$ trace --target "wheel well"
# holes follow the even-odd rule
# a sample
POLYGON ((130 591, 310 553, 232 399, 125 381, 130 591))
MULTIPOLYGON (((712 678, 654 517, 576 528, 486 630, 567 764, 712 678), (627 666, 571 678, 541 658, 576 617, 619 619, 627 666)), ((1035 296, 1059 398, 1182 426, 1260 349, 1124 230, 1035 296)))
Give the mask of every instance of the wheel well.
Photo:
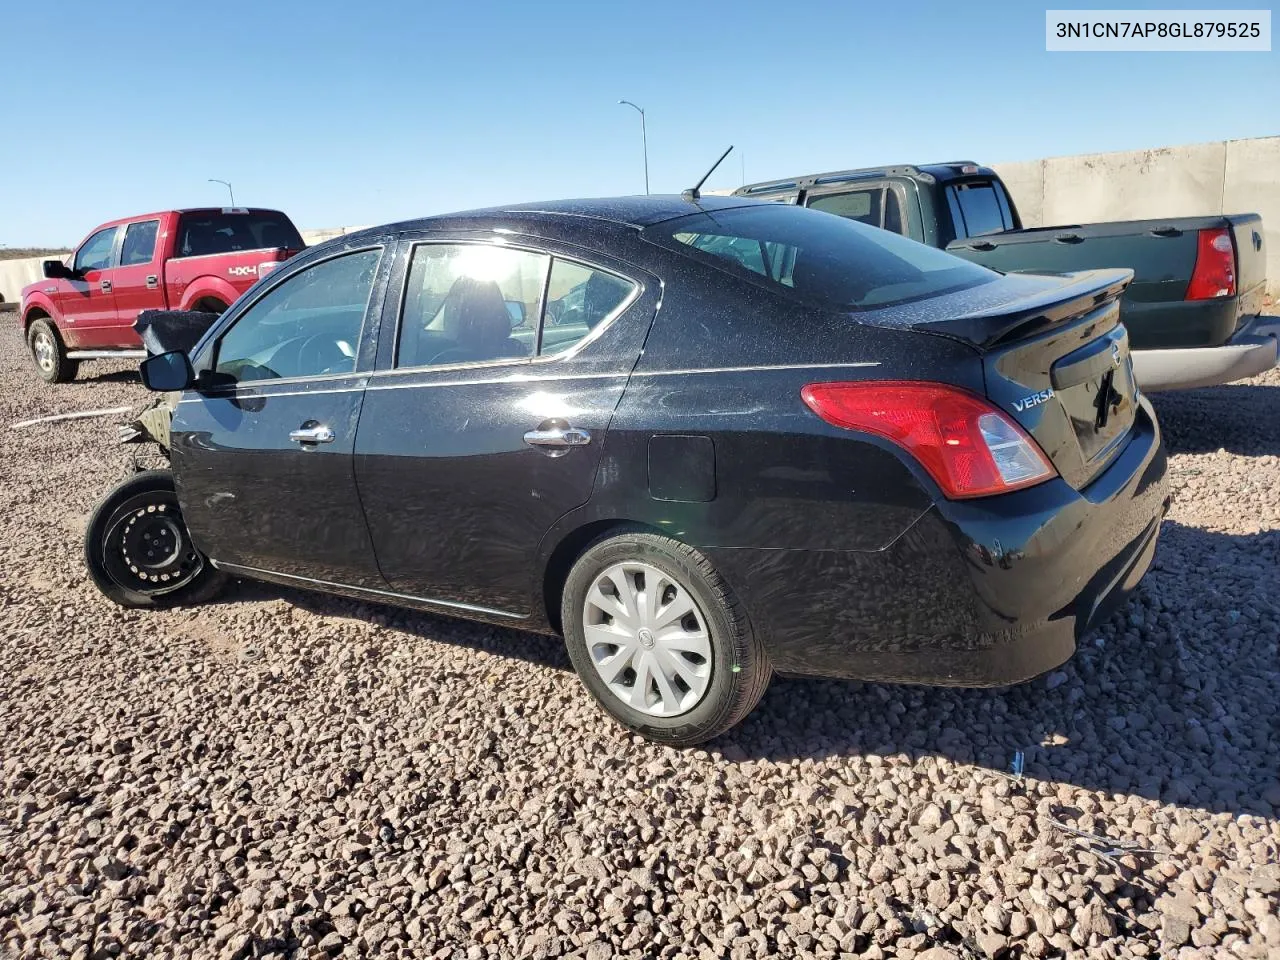
POLYGON ((556 547, 548 560, 543 580, 544 601, 548 622, 558 632, 562 631, 560 612, 563 589, 572 566, 590 544, 613 531, 640 531, 668 536, 665 532, 646 524, 620 519, 609 519, 591 522, 570 532, 556 547))
POLYGON ((33 307, 23 316, 22 327, 24 339, 30 326, 35 320, 44 319, 49 319, 50 315, 45 311, 38 307, 33 307))
POLYGON ((191 305, 191 309, 195 311, 210 312, 220 314, 226 310, 228 305, 218 298, 214 296, 207 296, 201 298, 191 305))

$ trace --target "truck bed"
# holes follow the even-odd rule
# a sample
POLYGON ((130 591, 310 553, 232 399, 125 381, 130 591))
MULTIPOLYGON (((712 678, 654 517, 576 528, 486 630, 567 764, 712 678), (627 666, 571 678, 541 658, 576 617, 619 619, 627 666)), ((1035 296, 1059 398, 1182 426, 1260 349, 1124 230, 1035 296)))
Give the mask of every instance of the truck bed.
POLYGON ((947 245, 948 252, 1003 272, 1062 273, 1121 265, 1134 269, 1135 278, 1123 297, 1122 314, 1134 351, 1157 348, 1217 347, 1225 343, 1261 309, 1265 282, 1265 267, 1261 220, 1257 213, 1056 226, 1017 230, 961 239, 947 245), (1184 300, 1196 263, 1200 230, 1229 229, 1235 245, 1237 296, 1217 299, 1184 300))

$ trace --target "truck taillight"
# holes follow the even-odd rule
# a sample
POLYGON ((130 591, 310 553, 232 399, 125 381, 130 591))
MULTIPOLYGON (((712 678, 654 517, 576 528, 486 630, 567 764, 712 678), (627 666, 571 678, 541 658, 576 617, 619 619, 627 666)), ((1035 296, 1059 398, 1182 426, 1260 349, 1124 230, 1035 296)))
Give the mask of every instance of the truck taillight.
POLYGON ((282 264, 277 261, 266 261, 258 264, 257 269, 257 274, 259 278, 265 276, 282 264))
POLYGON ((1229 230, 1224 227, 1198 230, 1198 245, 1195 266, 1184 299, 1190 301, 1234 296, 1236 292, 1234 246, 1229 230))
POLYGON ((1016 422, 981 397, 952 385, 923 381, 864 381, 808 384, 800 393, 805 404, 828 424, 881 436, 907 451, 921 464, 949 499, 973 498, 1012 491, 1043 482, 1057 474, 1041 450, 1016 422))

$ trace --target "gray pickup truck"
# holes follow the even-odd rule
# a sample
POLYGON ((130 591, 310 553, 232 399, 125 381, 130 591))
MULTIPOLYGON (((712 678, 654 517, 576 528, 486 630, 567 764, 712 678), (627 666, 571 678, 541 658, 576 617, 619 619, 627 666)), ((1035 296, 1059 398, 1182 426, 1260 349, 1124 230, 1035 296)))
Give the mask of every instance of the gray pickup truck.
POLYGON ((1265 252, 1261 219, 1256 213, 1102 223, 1023 229, 1015 204, 995 171, 968 161, 924 166, 895 166, 841 171, 752 184, 733 192, 737 195, 801 205, 897 232, 1001 272, 1060 273, 1104 267, 1130 267, 1136 274, 1122 301, 1122 317, 1132 340, 1135 376, 1148 392, 1213 385, 1250 377, 1276 366, 1280 317, 1262 315, 1265 290, 1265 252))

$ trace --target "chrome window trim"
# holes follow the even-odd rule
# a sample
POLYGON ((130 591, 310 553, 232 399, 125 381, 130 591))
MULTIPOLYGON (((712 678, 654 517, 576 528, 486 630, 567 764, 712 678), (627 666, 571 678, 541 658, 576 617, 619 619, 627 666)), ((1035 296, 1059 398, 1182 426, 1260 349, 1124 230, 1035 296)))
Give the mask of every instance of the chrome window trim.
MULTIPOLYGON (((550 373, 540 376, 512 376, 470 380, 466 379, 425 382, 378 384, 379 374, 374 374, 365 390, 370 391, 429 388, 451 386, 488 385, 507 385, 553 381, 605 379, 627 379, 629 373, 602 373, 570 373, 566 374, 550 373)), ((434 368, 415 368, 415 373, 434 368)), ((387 375, 393 371, 384 371, 387 375)))
MULTIPOLYGON (((241 394, 238 390, 251 390, 253 385, 246 384, 223 393, 206 393, 196 397, 180 399, 180 403, 198 402, 205 399, 220 399, 259 396, 267 397, 340 393, 362 390, 386 390, 468 385, 533 383, 556 380, 624 379, 631 377, 659 377, 735 373, 761 373, 792 370, 824 370, 874 368, 881 364, 877 361, 857 362, 692 368, 661 370, 638 370, 628 373, 564 373, 550 372, 535 375, 453 380, 439 382, 379 383, 398 371, 376 371, 353 375, 367 378, 367 384, 329 390, 273 391, 259 394, 251 393, 241 394)), ((253 383, 266 386, 339 379, 354 374, 338 374, 322 378, 260 381, 253 383)), ((442 368, 415 368, 402 372, 419 372, 442 368)), ((528 359, 520 363, 527 368, 531 363, 528 359)))
POLYGON ((296 582, 360 592, 368 595, 386 597, 458 610, 463 610, 515 620, 526 620, 527 616, 493 608, 453 601, 447 601, 427 598, 385 590, 357 586, 235 564, 223 563, 211 558, 213 565, 220 570, 245 573, 252 577, 256 574, 267 576, 285 578, 296 582))
MULTIPOLYGON (((210 400, 267 398, 283 396, 304 396, 348 393, 366 390, 365 384, 354 386, 330 389, 252 392, 254 385, 247 384, 221 391, 201 392, 189 389, 178 402, 185 403, 205 402, 210 400), (197 395, 188 397, 189 392, 197 395)), ((258 385, 273 385, 285 381, 270 380, 252 382, 258 385)), ((318 378, 314 382, 338 379, 341 375, 332 375, 322 379, 318 378)), ((294 378, 288 382, 292 384, 307 382, 301 378, 294 378)), ((354 376, 368 377, 367 373, 354 376)))
POLYGON ((414 251, 421 245, 480 245, 495 246, 546 256, 548 261, 539 308, 539 317, 535 340, 537 347, 541 347, 541 333, 545 320, 546 294, 555 260, 560 259, 588 269, 611 275, 632 285, 631 293, 593 328, 569 349, 558 353, 521 358, 503 358, 436 365, 396 366, 384 371, 374 371, 380 375, 388 375, 440 370, 445 371, 538 364, 571 359, 593 342, 643 295, 646 286, 643 282, 612 269, 602 267, 587 261, 518 243, 473 238, 461 239, 429 239, 405 240, 410 245, 405 264, 405 275, 398 304, 392 362, 397 359, 403 325, 403 315, 414 251))

